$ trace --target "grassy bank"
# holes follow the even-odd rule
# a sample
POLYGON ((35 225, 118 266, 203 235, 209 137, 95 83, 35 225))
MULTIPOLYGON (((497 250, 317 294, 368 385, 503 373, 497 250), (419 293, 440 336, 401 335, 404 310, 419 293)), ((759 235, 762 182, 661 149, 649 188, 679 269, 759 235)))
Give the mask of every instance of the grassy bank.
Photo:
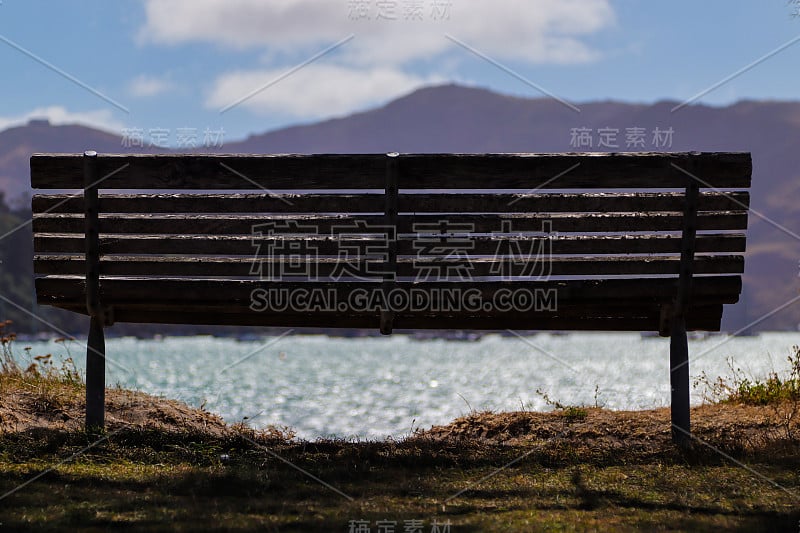
POLYGON ((798 531, 800 518, 800 444, 796 396, 783 394, 795 384, 790 376, 781 377, 781 393, 757 401, 733 394, 693 410, 693 448, 681 453, 670 444, 668 410, 621 412, 562 404, 555 412, 478 413, 415 434, 399 442, 301 441, 280 427, 259 431, 226 424, 215 415, 169 400, 118 389, 108 389, 108 431, 100 440, 82 433, 83 384, 77 375, 18 368, 0 372, 0 496, 0 529, 70 529, 103 530, 109 528, 187 530, 348 531, 362 523, 377 532, 381 520, 398 532, 408 531, 448 531, 697 530, 798 531))

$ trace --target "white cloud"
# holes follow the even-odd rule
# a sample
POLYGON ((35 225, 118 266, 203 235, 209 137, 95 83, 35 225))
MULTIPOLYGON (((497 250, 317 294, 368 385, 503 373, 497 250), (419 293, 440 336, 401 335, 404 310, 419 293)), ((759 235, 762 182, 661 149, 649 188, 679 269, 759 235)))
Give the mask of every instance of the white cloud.
POLYGON ((146 75, 140 75, 131 81, 128 89, 130 94, 135 97, 150 97, 159 95, 170 91, 175 88, 175 84, 169 80, 146 75))
MULTIPOLYGON (((437 77, 424 78, 407 74, 397 69, 382 67, 367 69, 357 69, 334 65, 312 64, 296 72, 241 102, 241 106, 260 113, 284 113, 300 118, 311 118, 328 117, 349 113, 370 105, 384 102, 428 84, 443 81, 437 77)), ((286 72, 282 69, 267 69, 261 70, 228 72, 216 79, 213 88, 205 103, 209 108, 220 109, 228 106, 276 80, 286 72)))
POLYGON ((32 119, 46 119, 53 125, 79 124, 111 132, 120 132, 125 125, 113 118, 111 111, 107 109, 95 110, 80 112, 72 112, 61 106, 49 106, 36 108, 22 115, 11 117, 0 116, 0 130, 26 124, 32 119))
POLYGON ((453 63, 482 61, 447 37, 449 35, 491 57, 504 62, 572 64, 596 60, 601 55, 586 39, 615 24, 615 16, 609 0, 414 0, 423 7, 420 20, 407 20, 405 10, 412 2, 405 0, 359 2, 370 9, 370 20, 354 20, 352 9, 358 2, 347 0, 162 0, 144 0, 146 18, 139 35, 140 41, 164 45, 207 43, 237 50, 261 51, 261 66, 221 72, 214 81, 205 104, 210 108, 221 109, 271 82, 296 65, 351 34, 356 36, 331 54, 303 68, 240 104, 255 112, 288 114, 300 118, 318 118, 344 114, 386 101, 436 81, 444 81, 445 69, 452 80, 453 63), (395 20, 377 19, 379 5, 395 5, 395 20), (449 4, 447 17, 433 17, 434 4, 449 4), (436 76, 420 74, 435 67, 436 76))
POLYGON ((444 36, 448 33, 495 58, 533 63, 570 63, 592 61, 600 54, 585 42, 585 38, 613 25, 615 16, 609 0, 473 0, 468 3, 455 0, 417 0, 424 8, 421 20, 406 20, 404 11, 409 2, 398 0, 383 3, 396 6, 396 20, 376 20, 378 2, 369 1, 371 20, 352 20, 350 7, 353 3, 347 0, 287 0, 266 2, 258 0, 145 0, 146 22, 140 33, 143 41, 166 44, 208 42, 236 48, 259 47, 281 52, 306 53, 337 41, 350 34, 357 36, 341 49, 344 58, 360 65, 399 65, 415 60, 425 59, 459 49, 444 36), (433 20, 432 11, 433 2, 450 3, 448 20, 433 20))

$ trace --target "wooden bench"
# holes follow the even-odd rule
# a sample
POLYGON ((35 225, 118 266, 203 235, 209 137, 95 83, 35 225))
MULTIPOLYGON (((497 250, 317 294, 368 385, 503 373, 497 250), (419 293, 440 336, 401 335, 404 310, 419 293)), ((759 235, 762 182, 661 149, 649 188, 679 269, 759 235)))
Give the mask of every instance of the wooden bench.
POLYGON ((32 198, 37 301, 91 316, 87 356, 87 428, 104 425, 104 327, 119 322, 300 327, 406 329, 513 330, 600 330, 657 332, 670 338, 673 438, 684 444, 689 430, 689 384, 687 330, 719 331, 723 305, 737 302, 741 287, 751 168, 749 153, 252 155, 104 155, 86 154, 37 154, 31 157, 31 182, 34 189, 49 189, 51 194, 37 194, 32 198))

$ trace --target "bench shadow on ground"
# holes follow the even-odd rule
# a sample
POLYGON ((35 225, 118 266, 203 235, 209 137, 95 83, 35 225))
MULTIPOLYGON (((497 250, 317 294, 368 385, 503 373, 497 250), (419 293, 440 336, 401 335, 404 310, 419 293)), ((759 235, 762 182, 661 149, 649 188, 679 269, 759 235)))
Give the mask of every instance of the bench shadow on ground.
MULTIPOLYGON (((157 528, 173 522, 188 527, 231 529, 271 526, 285 530, 304 531, 328 528, 345 531, 349 520, 426 519, 452 520, 458 531, 480 531, 477 522, 529 514, 568 519, 576 513, 604 515, 608 513, 633 515, 639 525, 657 527, 668 516, 671 528, 690 529, 718 521, 740 530, 796 531, 800 511, 758 502, 746 504, 741 491, 763 491, 768 485, 744 473, 749 485, 716 482, 715 476, 739 469, 717 454, 700 448, 667 456, 589 453, 566 446, 506 446, 473 440, 440 441, 424 438, 376 442, 329 441, 301 442, 245 436, 218 439, 150 431, 126 431, 118 434, 1 500, 0 521, 10 528, 55 522, 58 526, 157 528), (667 467, 655 486, 640 486, 656 464, 667 467), (606 472, 630 472, 630 481, 603 481, 606 472), (697 480, 669 475, 670 467, 699 473, 697 480), (473 483, 523 454, 528 454, 513 465, 480 483, 473 483), (688 497, 686 492, 700 492, 698 498, 688 497), (327 483, 329 487, 312 479, 312 475, 327 483)), ((0 489, 2 495, 85 447, 88 442, 86 435, 49 429, 2 435, 0 489)), ((794 450, 772 448, 740 459, 759 464, 797 492, 800 459, 794 450)))

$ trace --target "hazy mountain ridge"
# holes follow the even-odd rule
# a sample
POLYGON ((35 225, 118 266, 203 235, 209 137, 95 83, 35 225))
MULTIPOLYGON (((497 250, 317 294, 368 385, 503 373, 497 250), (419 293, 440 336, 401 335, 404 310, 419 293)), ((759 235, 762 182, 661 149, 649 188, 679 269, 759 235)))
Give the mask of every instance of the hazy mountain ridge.
MULTIPOLYGON (((725 107, 693 105, 671 112, 678 102, 664 101, 649 105, 610 101, 579 104, 580 113, 552 99, 518 97, 498 94, 482 89, 448 85, 422 89, 375 109, 313 124, 284 128, 225 144, 221 151, 234 153, 417 152, 541 152, 589 151, 750 151, 753 155, 754 169, 751 208, 766 218, 751 213, 745 279, 747 304, 727 309, 724 324, 727 329, 738 329, 798 295, 800 262, 800 152, 795 145, 800 136, 800 102, 744 101, 725 107), (591 129, 592 146, 578 146, 572 143, 572 128, 591 129), (626 146, 627 129, 642 128, 646 131, 644 146, 626 146), (600 128, 617 129, 616 147, 598 146, 600 128), (655 128, 672 131, 671 146, 655 145, 652 138, 655 128)), ((33 152, 81 152, 88 148, 103 152, 154 152, 158 149, 137 147, 124 150, 120 137, 81 126, 53 126, 37 123, 0 131, 0 189, 11 199, 30 193, 28 159, 33 152)), ((800 302, 759 323, 758 329, 795 329, 800 323, 800 302)))

